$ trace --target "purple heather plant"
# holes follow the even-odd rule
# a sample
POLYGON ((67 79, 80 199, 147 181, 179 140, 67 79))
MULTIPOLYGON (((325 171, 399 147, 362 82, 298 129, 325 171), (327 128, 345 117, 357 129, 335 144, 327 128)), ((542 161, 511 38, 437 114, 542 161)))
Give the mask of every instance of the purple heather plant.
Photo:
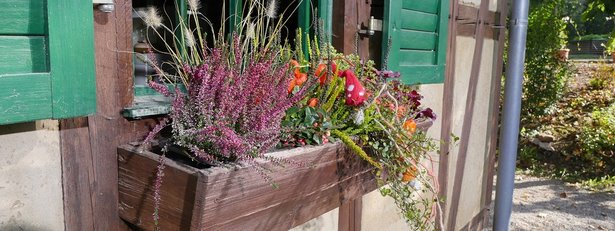
MULTIPOLYGON (((289 97, 286 89, 292 75, 287 66, 277 61, 278 57, 274 54, 262 55, 260 59, 244 60, 238 45, 230 48, 212 48, 205 54, 202 64, 194 66, 184 64, 183 71, 189 80, 184 93, 177 88, 173 93, 163 84, 150 81, 150 86, 162 94, 173 98, 170 115, 172 131, 172 143, 190 151, 190 157, 200 162, 213 163, 236 161, 254 162, 254 158, 263 157, 263 154, 276 145, 279 140, 281 121, 287 109, 304 97, 306 88, 289 97)), ((146 143, 168 122, 162 121, 148 136, 146 143)))

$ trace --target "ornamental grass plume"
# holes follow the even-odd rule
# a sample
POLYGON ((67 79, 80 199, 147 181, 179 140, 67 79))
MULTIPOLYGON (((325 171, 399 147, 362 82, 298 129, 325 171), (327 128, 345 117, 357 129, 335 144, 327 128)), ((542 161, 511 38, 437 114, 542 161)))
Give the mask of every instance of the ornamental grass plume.
POLYGON ((143 19, 146 25, 151 28, 156 29, 160 28, 163 24, 162 23, 162 19, 158 12, 157 8, 151 6, 147 8, 147 10, 139 12, 139 13, 143 19))

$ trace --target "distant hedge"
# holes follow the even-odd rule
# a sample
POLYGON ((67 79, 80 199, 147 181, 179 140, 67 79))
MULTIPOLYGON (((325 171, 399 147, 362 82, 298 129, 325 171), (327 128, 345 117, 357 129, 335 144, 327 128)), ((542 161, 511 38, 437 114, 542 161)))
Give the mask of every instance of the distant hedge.
POLYGON ((608 40, 609 36, 609 34, 590 34, 588 35, 576 36, 573 41, 579 41, 596 40, 608 40))

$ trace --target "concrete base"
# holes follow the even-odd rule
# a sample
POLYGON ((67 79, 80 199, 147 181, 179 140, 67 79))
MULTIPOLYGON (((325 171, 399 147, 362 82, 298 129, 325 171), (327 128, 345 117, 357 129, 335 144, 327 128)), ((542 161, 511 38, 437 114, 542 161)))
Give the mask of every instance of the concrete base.
POLYGON ((61 176, 61 160, 60 156, 58 122, 53 121, 34 122, 0 126, 0 199, 0 230, 37 230, 64 230, 61 176))

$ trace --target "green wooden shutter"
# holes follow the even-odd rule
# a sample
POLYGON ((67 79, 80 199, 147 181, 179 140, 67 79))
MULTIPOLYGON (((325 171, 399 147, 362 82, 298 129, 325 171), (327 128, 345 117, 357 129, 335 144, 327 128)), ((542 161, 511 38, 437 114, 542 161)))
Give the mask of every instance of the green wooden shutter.
POLYGON ((395 71, 399 71, 402 75, 402 82, 410 84, 443 83, 445 66, 447 41, 449 0, 385 0, 385 13, 383 23, 383 51, 388 53, 388 59, 385 53, 383 63, 387 62, 387 69, 395 71))
POLYGON ((52 118, 65 118, 90 114, 95 112, 96 106, 93 37, 93 9, 91 1, 75 0, 1 0, 0 5, 0 72, 0 124, 12 123, 52 118))
POLYGON ((332 31, 332 19, 331 21, 332 15, 332 4, 333 4, 332 0, 319 0, 318 3, 318 18, 322 20, 323 24, 322 26, 324 31, 323 31, 329 40, 330 40, 332 31))

